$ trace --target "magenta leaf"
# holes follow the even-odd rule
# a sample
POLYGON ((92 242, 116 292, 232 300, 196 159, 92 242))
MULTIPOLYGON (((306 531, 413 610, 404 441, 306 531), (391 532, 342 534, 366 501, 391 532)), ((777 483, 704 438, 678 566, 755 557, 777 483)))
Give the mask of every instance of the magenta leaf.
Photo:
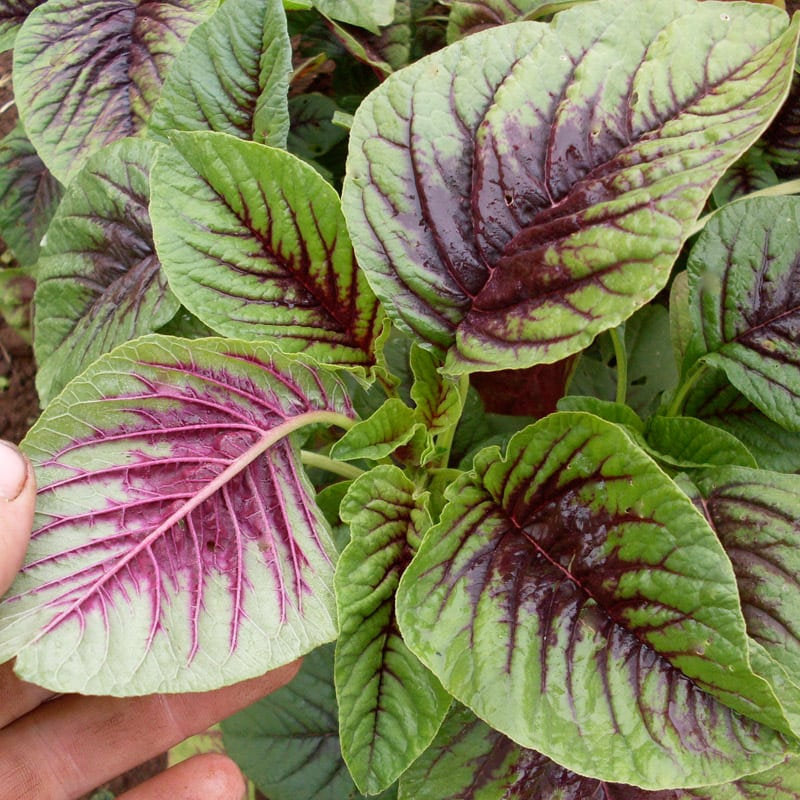
POLYGON ((122 695, 209 689, 256 675, 291 660, 336 637, 336 615, 332 586, 335 552, 326 523, 288 435, 306 423, 349 425, 352 414, 343 386, 336 379, 262 345, 215 339, 188 341, 153 335, 123 346, 100 359, 53 401, 26 438, 24 448, 34 462, 39 488, 35 526, 25 566, 0 606, 0 659, 17 655, 17 671, 27 679, 56 690, 122 695))

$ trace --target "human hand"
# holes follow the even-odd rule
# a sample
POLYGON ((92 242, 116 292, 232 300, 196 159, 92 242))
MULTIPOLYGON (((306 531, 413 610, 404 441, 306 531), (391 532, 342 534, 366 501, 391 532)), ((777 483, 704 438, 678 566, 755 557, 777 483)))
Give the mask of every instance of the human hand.
MULTIPOLYGON (((0 666, 0 800, 73 800, 119 774, 161 752, 284 685, 294 677, 300 664, 296 662, 257 678, 211 692, 179 695, 159 695, 131 698, 113 698, 70 695, 55 697, 51 692, 20 680, 14 675, 11 662, 0 666)), ((6 591, 22 563, 31 531, 35 498, 35 483, 31 467, 17 449, 0 441, 0 596, 6 591)), ((245 796, 245 782, 237 766, 224 755, 199 755, 170 769, 121 796, 119 800, 239 800, 245 796)))

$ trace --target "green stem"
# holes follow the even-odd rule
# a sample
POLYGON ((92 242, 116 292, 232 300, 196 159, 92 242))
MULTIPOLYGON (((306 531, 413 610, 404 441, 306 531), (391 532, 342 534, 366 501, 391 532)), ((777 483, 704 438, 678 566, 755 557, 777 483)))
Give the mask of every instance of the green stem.
POLYGON ((306 466, 321 469, 340 476, 347 479, 354 479, 365 473, 365 471, 353 465, 334 459, 322 454, 304 450, 301 450, 301 461, 306 466))
MULTIPOLYGON (((443 467, 447 467, 458 422, 452 425, 439 436, 437 444, 441 449, 441 457, 439 461, 439 466, 443 467)), ((459 376, 457 387, 459 396, 459 420, 464 407, 469 386, 469 374, 466 373, 459 376)))
MULTIPOLYGON (((750 193, 740 198, 737 198, 730 202, 738 202, 742 200, 760 197, 765 197, 786 196, 800 193, 800 179, 794 179, 750 193)), ((732 203, 727 203, 720 207, 698 219, 688 235, 691 236, 701 231, 713 216, 732 203)))
POLYGON ((706 363, 698 362, 689 373, 686 380, 680 385, 665 415, 671 417, 680 415, 686 400, 690 392, 707 372, 708 368, 706 363))
POLYGON ((628 368, 626 348, 623 340, 619 333, 619 329, 609 329, 609 334, 613 345, 616 361, 617 378, 616 393, 616 402, 620 404, 625 404, 626 400, 628 377, 628 368))

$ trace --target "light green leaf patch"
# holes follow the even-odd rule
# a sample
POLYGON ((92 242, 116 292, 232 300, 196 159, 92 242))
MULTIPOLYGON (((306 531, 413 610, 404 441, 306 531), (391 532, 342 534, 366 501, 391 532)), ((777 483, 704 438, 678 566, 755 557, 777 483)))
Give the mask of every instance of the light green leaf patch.
POLYGON ((390 398, 367 419, 357 423, 334 444, 331 450, 331 457, 347 461, 361 459, 379 460, 388 456, 404 445, 408 444, 421 428, 414 411, 397 398, 390 398))
POLYGON ((394 18, 395 6, 395 0, 371 0, 367 2, 360 0, 313 0, 313 5, 320 13, 334 20, 364 28, 374 33, 378 33, 380 27, 391 24, 394 18))
POLYGON ((656 416, 649 421, 645 438, 651 453, 657 459, 678 467, 691 468, 706 466, 714 466, 735 465, 754 468, 758 466, 756 461, 745 445, 732 434, 698 419, 690 417, 670 417, 656 416))

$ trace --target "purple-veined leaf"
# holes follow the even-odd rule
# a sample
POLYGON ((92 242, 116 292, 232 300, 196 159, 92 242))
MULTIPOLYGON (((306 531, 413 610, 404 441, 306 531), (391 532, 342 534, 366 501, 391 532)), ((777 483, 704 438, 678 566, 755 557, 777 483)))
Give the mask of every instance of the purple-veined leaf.
POLYGON ((25 130, 45 164, 62 183, 66 183, 94 151, 111 142, 143 131, 160 91, 166 74, 192 29, 212 13, 219 0, 50 0, 30 13, 18 35, 14 50, 14 93, 25 130))
POLYGON ((69 381, 97 358, 118 345, 159 328, 171 320, 180 305, 168 287, 155 251, 148 209, 151 167, 160 145, 141 139, 130 138, 114 143, 91 157, 69 186, 48 233, 37 269, 37 287, 34 300, 35 315, 34 344, 38 366, 36 383, 42 405, 48 403, 69 381))
POLYGON ((768 417, 789 430, 800 432, 800 197, 744 199, 723 209, 710 220, 691 252, 687 263, 694 334, 690 340, 684 362, 684 369, 700 360, 724 371, 731 383, 768 417))
POLYGON ((18 31, 24 21, 33 9, 39 5, 45 0, 0 0, 0 52, 7 50, 12 48, 18 31))
POLYGON ((451 43, 468 35, 484 29, 523 19, 537 19, 555 13, 564 8, 575 4, 575 0, 456 0, 452 4, 448 17, 447 42, 451 43))
POLYGON ((748 643, 733 570, 716 536, 688 498, 619 428, 588 413, 557 413, 513 436, 503 459, 495 446, 476 455, 473 470, 451 486, 441 520, 426 536, 398 588, 397 616, 405 641, 453 695, 494 728, 580 774, 655 790, 723 782, 776 764, 782 757, 782 739, 773 728, 786 731, 788 723, 770 688, 749 666, 748 643))
POLYGON ((62 192, 61 186, 48 171, 25 134, 20 123, 0 141, 0 234, 5 242, 13 251, 18 262, 26 266, 33 265, 38 259, 41 239, 44 235, 61 198, 62 192))
POLYGON ((341 520, 350 524, 351 539, 337 563, 335 582, 340 632, 336 648, 335 670, 342 754, 360 791, 374 795, 390 786, 430 744, 452 701, 441 685, 405 645, 397 627, 394 608, 395 589, 431 521, 425 498, 397 466, 378 466, 352 483, 340 507, 341 520))
POLYGON ((800 74, 795 73, 789 95, 779 113, 765 132, 763 138, 763 143, 766 155, 780 173, 785 175, 796 176, 800 170, 800 74))
POLYGON ((16 669, 24 678, 59 691, 123 695, 210 689, 256 675, 294 659, 336 636, 335 605, 332 586, 335 552, 327 526, 288 435, 302 425, 314 423, 349 425, 350 407, 342 383, 264 345, 217 339, 187 341, 154 335, 116 348, 71 382, 47 408, 22 445, 34 464, 39 486, 35 526, 25 564, 0 606, 0 659, 17 655, 16 669))
POLYGON ((218 131, 279 147, 285 146, 289 123, 287 95, 292 68, 291 50, 282 3, 278 0, 227 0, 213 16, 194 30, 171 68, 148 125, 148 134, 164 140, 170 130, 207 130, 218 131))
POLYGON ((466 386, 460 387, 458 382, 438 371, 440 365, 436 355, 414 344, 410 352, 410 365, 415 379, 410 390, 410 395, 416 406, 416 416, 424 425, 427 435, 426 447, 421 454, 421 463, 425 463, 437 456, 436 439, 444 435, 451 435, 454 428, 458 425, 464 405, 462 393, 466 391, 466 386))
POLYGON ((800 476, 743 468, 730 467, 708 470, 694 480, 701 493, 701 506, 721 541, 732 563, 736 575, 748 632, 786 672, 795 685, 800 686, 800 549, 800 476))
POLYGON ((448 372, 485 371, 557 361, 584 348, 601 331, 618 325, 663 288, 671 267, 716 181, 762 132, 786 96, 792 72, 797 31, 777 9, 751 4, 602 0, 559 13, 552 24, 507 25, 471 36, 389 77, 360 105, 352 130, 343 204, 359 262, 393 320, 448 353, 448 372))
POLYGON ((362 272, 357 268, 336 192, 312 167, 287 152, 219 133, 173 133, 171 139, 176 149, 163 150, 154 168, 151 209, 156 247, 173 291, 187 308, 220 334, 248 339, 274 338, 285 351, 301 351, 321 362, 365 368, 375 363, 379 336, 384 323, 382 311, 362 272))
POLYGON ((779 183, 779 179, 768 158, 760 147, 754 146, 735 162, 726 172, 715 187, 712 194, 715 205, 720 207, 734 200, 779 183))
POLYGON ((797 800, 800 796, 800 763, 792 757, 785 763, 759 774, 748 776, 736 782, 702 789, 672 789, 650 792, 628 785, 600 781, 572 773, 535 751, 523 748, 479 720, 466 708, 455 706, 445 721, 432 745, 401 778, 399 800, 543 800, 797 800))
POLYGON ((788 431, 766 416, 735 388, 729 384, 723 371, 715 368, 702 375, 691 391, 684 407, 684 413, 697 417, 732 434, 743 443, 754 456, 761 469, 791 473, 800 471, 800 433, 788 431))

